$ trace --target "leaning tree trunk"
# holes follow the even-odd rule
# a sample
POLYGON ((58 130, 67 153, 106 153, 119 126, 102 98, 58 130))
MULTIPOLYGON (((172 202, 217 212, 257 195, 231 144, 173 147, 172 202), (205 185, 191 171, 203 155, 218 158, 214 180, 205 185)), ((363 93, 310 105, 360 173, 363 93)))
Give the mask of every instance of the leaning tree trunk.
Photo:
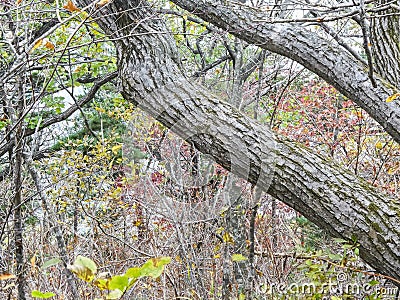
MULTIPOLYGON (((151 11, 149 4, 144 1, 116 0, 99 11, 97 22, 115 41, 123 96, 128 100, 135 103, 166 126, 170 127, 183 138, 192 143, 201 151, 210 155, 225 168, 242 177, 297 210, 313 222, 328 231, 331 235, 347 239, 356 238, 360 244, 360 256, 378 271, 400 280, 400 205, 395 201, 380 194, 364 181, 297 143, 281 137, 276 137, 269 129, 246 116, 202 87, 184 77, 180 71, 178 53, 174 42, 163 21, 151 11)), ((359 88, 359 93, 371 92, 370 101, 374 100, 385 91, 375 92, 366 80, 365 85, 359 88)), ((240 26, 246 20, 236 19, 240 26)), ((81 0, 81 3, 90 4, 90 0, 81 0)), ((350 85, 343 77, 343 84, 350 85)), ((192 1, 202 5, 203 1, 192 1)), ((339 58, 342 62, 344 57, 339 54, 339 58)), ((222 18, 228 17, 225 11, 222 18)), ((258 29, 255 34, 264 32, 258 29)), ((380 107, 378 102, 374 107, 380 107)))

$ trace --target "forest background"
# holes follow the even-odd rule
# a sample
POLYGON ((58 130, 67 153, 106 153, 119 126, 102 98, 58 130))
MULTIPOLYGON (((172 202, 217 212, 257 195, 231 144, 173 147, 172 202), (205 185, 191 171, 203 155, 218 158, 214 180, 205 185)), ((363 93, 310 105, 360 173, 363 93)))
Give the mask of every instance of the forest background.
POLYGON ((399 1, 322 2, 300 1, 222 1, 217 5, 207 1, 79 1, 0 0, 0 27, 0 177, 1 213, 0 246, 0 298, 6 299, 321 299, 325 296, 331 299, 396 299, 400 283, 399 224, 399 131, 398 120, 399 52, 399 1))

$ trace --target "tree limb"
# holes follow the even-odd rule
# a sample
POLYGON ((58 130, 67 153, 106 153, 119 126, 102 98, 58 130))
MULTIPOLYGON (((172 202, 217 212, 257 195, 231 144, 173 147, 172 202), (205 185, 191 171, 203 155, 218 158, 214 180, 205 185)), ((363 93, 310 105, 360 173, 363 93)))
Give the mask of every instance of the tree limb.
POLYGON ((371 83, 365 66, 356 60, 339 45, 335 44, 300 26, 292 24, 281 24, 253 23, 254 20, 260 18, 259 14, 247 8, 235 9, 234 5, 227 6, 207 0, 173 0, 174 3, 206 21, 215 25, 248 42, 275 53, 283 55, 296 61, 325 80, 336 88, 341 93, 355 102, 361 107, 385 129, 396 141, 400 143, 400 102, 396 101, 388 103, 384 102, 388 97, 398 92, 398 87, 389 83, 375 73, 376 89, 371 83))
MULTIPOLYGON (((54 124, 65 120, 68 118, 81 107, 90 102, 95 96, 97 92, 102 86, 118 76, 118 72, 114 70, 114 72, 107 74, 102 77, 97 79, 94 83, 89 92, 80 100, 71 106, 62 113, 49 118, 43 121, 41 125, 38 130, 38 132, 54 124)), ((2 156, 14 146, 14 142, 10 141, 2 146, 0 149, 0 157, 2 156)), ((37 132, 36 128, 34 129, 27 128, 24 132, 24 137, 29 136, 37 132)))

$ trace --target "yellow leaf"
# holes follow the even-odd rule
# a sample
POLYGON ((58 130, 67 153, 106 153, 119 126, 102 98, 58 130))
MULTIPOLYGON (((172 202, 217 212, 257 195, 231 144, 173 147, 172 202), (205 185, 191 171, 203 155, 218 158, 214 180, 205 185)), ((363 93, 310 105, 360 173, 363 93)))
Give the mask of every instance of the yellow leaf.
POLYGON ((76 7, 74 3, 70 0, 68 0, 67 4, 66 4, 62 7, 71 12, 80 11, 80 9, 76 7))
POLYGON ((100 107, 96 107, 95 110, 101 113, 105 113, 107 111, 105 109, 100 107))
POLYGON ((232 261, 236 262, 243 261, 247 260, 247 258, 241 254, 233 254, 232 257, 232 261))
POLYGON ((105 5, 111 1, 109 0, 100 0, 96 5, 97 7, 101 7, 105 5))
POLYGON ((35 43, 35 44, 32 48, 30 52, 31 53, 35 50, 42 46, 48 49, 54 50, 55 48, 54 44, 47 38, 43 38, 45 39, 41 39, 35 43))
POLYGON ((4 280, 16 278, 16 276, 12 274, 8 273, 4 273, 0 275, 0 280, 4 280))
POLYGON ((119 153, 118 152, 122 147, 122 145, 115 145, 117 146, 113 146, 111 150, 112 150, 112 151, 115 155, 119 153))
POLYGON ((234 243, 234 241, 231 235, 227 232, 226 231, 223 235, 223 239, 225 243, 234 243))
POLYGON ((16 3, 17 5, 21 3, 23 1, 21 0, 17 0, 16 3))
POLYGON ((396 98, 400 96, 400 93, 395 93, 397 94, 394 94, 390 96, 386 99, 386 102, 391 102, 396 99, 396 98))
POLYGON ((396 165, 388 169, 388 174, 391 175, 392 175, 398 172, 400 168, 400 165, 396 166, 396 165))
POLYGON ((383 148, 383 144, 379 141, 378 141, 375 146, 377 146, 375 147, 379 150, 383 148))
POLYGON ((99 289, 103 290, 108 289, 108 286, 112 276, 111 275, 109 272, 102 272, 93 280, 93 284, 99 288, 99 289))
POLYGON ((36 266, 36 254, 34 254, 30 260, 30 261, 32 268, 35 268, 36 266))
POLYGON ((31 52, 31 53, 42 45, 43 39, 41 39, 37 41, 33 47, 30 52, 31 52))

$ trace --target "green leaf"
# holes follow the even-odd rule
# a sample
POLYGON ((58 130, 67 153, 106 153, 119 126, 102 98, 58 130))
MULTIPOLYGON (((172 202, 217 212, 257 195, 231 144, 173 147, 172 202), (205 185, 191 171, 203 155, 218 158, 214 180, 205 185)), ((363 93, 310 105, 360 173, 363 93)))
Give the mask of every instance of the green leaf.
POLYGON ((347 243, 348 241, 343 239, 337 238, 336 238, 333 240, 337 243, 347 243))
POLYGON ((247 258, 241 254, 233 254, 232 257, 232 261, 234 262, 238 262, 247 260, 247 258))
POLYGON ((80 265, 88 268, 94 273, 98 272, 97 271, 97 267, 93 260, 90 259, 83 256, 78 255, 74 263, 74 265, 80 265))
POLYGON ((9 121, 0 121, 0 130, 6 127, 9 123, 9 121))
POLYGON ((328 255, 329 259, 336 261, 338 261, 342 259, 342 256, 338 254, 330 254, 328 255))
POLYGON ((68 266, 68 270, 69 269, 74 273, 81 279, 87 282, 91 282, 94 278, 95 275, 97 271, 97 269, 96 265, 91 259, 78 255, 73 265, 68 266))
POLYGON ((45 262, 43 264, 41 268, 42 270, 52 266, 56 265, 61 262, 61 259, 59 258, 54 258, 49 260, 48 260, 45 262))
POLYGON ((342 248, 345 249, 352 249, 353 247, 354 246, 349 244, 346 244, 342 245, 342 248))
POLYGON ((45 299, 50 298, 56 295, 55 293, 50 292, 46 292, 44 293, 37 290, 33 290, 31 293, 31 296, 35 298, 45 299))
POLYGON ((375 280, 371 280, 368 284, 372 286, 374 286, 380 283, 378 282, 380 281, 375 280))
POLYGON ((121 275, 117 275, 112 277, 109 283, 109 289, 112 290, 118 289, 123 292, 125 291, 128 286, 129 281, 129 277, 121 275))
POLYGON ((92 281, 93 285, 97 286, 100 290, 107 290, 109 289, 109 285, 110 279, 109 279, 98 278, 92 281))
POLYGON ((141 268, 139 267, 134 267, 129 269, 128 269, 125 274, 128 278, 132 278, 137 279, 141 277, 141 268))
POLYGON ((123 296, 123 292, 118 289, 114 290, 112 290, 106 297, 106 299, 119 299, 123 296))
POLYGON ((159 277, 162 273, 164 269, 164 266, 170 263, 172 258, 168 257, 161 257, 159 258, 154 258, 150 259, 140 268, 141 270, 141 277, 146 276, 152 277, 154 279, 159 277))

